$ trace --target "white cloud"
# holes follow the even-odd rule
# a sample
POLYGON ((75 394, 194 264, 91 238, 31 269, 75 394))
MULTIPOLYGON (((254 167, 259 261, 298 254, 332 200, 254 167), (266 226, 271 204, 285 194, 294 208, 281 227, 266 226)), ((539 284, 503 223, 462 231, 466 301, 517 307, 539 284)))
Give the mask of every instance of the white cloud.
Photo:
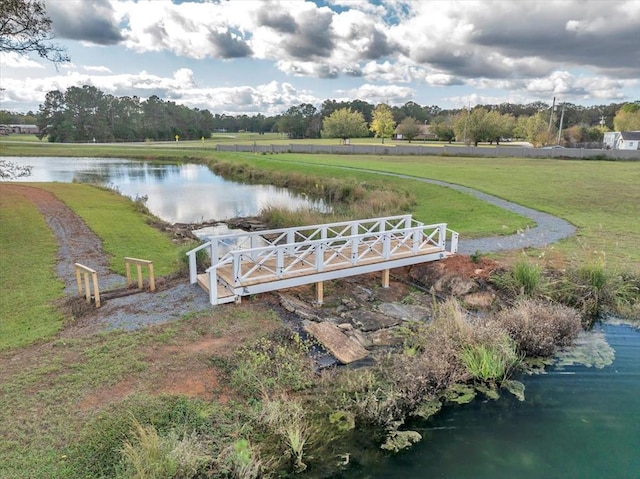
POLYGON ((44 69, 43 65, 33 60, 27 56, 14 52, 0 52, 0 63, 3 69, 8 68, 31 68, 44 69))

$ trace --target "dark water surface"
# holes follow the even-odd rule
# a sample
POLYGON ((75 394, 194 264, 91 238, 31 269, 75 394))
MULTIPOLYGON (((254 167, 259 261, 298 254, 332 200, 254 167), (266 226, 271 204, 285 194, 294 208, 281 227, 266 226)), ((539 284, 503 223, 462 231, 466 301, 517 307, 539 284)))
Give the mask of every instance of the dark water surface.
POLYGON ((33 165, 32 175, 16 181, 31 182, 67 182, 95 183, 109 186, 130 197, 148 196, 147 205, 153 214, 166 221, 189 223, 258 215, 263 208, 270 206, 286 207, 294 210, 300 208, 323 208, 323 203, 312 201, 302 195, 293 193, 286 189, 267 185, 250 185, 226 180, 215 174, 204 165, 155 163, 121 159, 41 157, 22 158, 18 157, 4 157, 8 160, 23 165, 33 165))
POLYGON ((479 400, 467 405, 446 408, 433 420, 411 427, 423 435, 423 441, 406 453, 378 461, 339 476, 344 479, 368 478, 415 479, 441 478, 462 479, 548 479, 552 478, 601 479, 640 479, 640 330, 624 325, 603 324, 597 327, 592 334, 604 339, 615 352, 615 358, 610 365, 602 367, 568 366, 550 368, 546 374, 518 378, 526 385, 526 401, 521 402, 505 392, 499 401, 479 400))

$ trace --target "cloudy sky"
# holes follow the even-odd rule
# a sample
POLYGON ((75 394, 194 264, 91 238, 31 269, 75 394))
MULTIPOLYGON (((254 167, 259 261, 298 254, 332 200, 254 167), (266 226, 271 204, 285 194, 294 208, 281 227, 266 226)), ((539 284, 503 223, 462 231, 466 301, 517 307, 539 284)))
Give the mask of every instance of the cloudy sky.
POLYGON ((114 96, 136 95, 144 99, 152 95, 215 113, 277 115, 293 105, 309 102, 319 107, 324 99, 348 100, 359 99, 375 104, 382 102, 399 105, 409 101, 446 108, 506 102, 521 103, 558 100, 587 105, 639 100, 640 96, 640 0, 494 0, 441 1, 369 0, 45 0, 57 43, 66 48, 72 62, 57 67, 36 57, 0 54, 1 109, 24 112, 37 109, 48 91, 90 84, 114 96))

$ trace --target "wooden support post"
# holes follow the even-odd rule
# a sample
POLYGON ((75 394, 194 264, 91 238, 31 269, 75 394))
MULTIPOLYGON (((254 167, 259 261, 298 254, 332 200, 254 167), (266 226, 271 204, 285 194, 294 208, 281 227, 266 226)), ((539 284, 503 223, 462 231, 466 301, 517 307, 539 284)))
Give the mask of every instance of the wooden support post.
POLYGON ((323 304, 323 283, 324 282, 320 281, 316 283, 316 302, 319 304, 323 304))
POLYGON ((92 274, 94 293, 95 304, 96 308, 100 308, 100 296, 98 284, 97 273, 94 271, 92 274))
POLYGON ((390 270, 388 269, 386 269, 382 271, 382 287, 385 288, 389 288, 390 274, 390 270))

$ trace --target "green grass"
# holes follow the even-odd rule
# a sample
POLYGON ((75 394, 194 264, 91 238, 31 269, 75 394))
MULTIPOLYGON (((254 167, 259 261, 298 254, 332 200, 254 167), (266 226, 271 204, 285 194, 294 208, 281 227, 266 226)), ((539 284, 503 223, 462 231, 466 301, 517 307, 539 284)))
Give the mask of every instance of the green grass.
MULTIPOLYGON (((74 477, 64 475, 67 447, 77 432, 77 427, 71 426, 86 421, 87 412, 78 407, 78 403, 93 389, 112 385, 135 372, 146 368, 141 361, 140 346, 146 343, 146 333, 122 333, 118 332, 81 339, 59 339, 47 345, 47 352, 38 356, 37 362, 27 361, 4 377, 0 391, 4 407, 0 409, 0 434, 4 438, 0 443, 0 477, 74 477)), ((2 356, 3 362, 9 363, 9 357, 2 356)))
POLYGON ((175 272, 178 267, 178 250, 169 238, 158 230, 145 223, 144 218, 136 209, 133 202, 113 191, 88 185, 78 184, 49 183, 38 186, 53 193, 85 221, 89 228, 101 238, 104 251, 111 256, 110 268, 120 274, 125 274, 124 257, 134 257, 153 261, 155 274, 161 276, 175 272))
POLYGON ((9 192, 0 184, 0 281, 2 292, 0 299, 0 351, 7 348, 19 347, 53 335, 61 328, 63 317, 52 305, 52 301, 62 296, 63 282, 55 277, 57 243, 51 231, 33 204, 20 194, 9 192))

